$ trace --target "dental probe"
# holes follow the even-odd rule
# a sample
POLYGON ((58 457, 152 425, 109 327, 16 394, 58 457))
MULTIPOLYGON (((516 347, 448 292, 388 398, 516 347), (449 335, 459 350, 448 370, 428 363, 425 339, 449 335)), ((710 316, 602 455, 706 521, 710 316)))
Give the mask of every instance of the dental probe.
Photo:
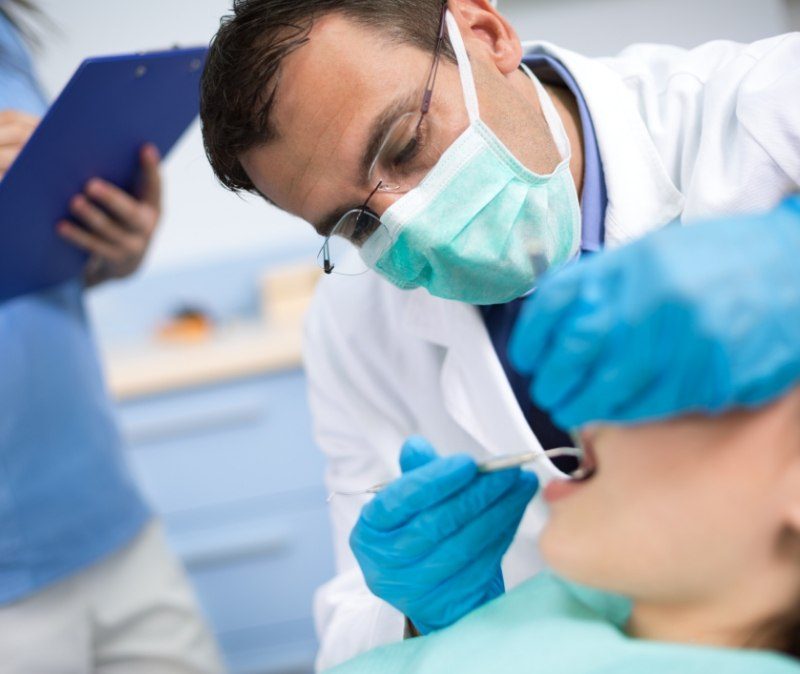
MULTIPOLYGON (((551 459, 568 456, 581 460, 585 454, 582 449, 574 447, 560 447, 547 450, 523 453, 498 457, 477 464, 477 472, 486 474, 519 467, 545 459, 551 459)), ((393 480, 382 482, 365 489, 356 491, 334 491, 327 498, 328 503, 336 496, 356 496, 368 494, 377 494, 394 481, 393 480)), ((571 474, 572 479, 579 479, 583 476, 582 469, 579 468, 571 474)))

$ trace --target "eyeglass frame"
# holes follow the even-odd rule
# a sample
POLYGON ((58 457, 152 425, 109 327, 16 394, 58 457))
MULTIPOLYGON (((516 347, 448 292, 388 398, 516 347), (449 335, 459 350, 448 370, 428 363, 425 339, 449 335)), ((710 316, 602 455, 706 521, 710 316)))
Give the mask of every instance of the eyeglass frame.
MULTIPOLYGON (((439 29, 432 64, 426 82, 421 106, 419 119, 416 128, 418 130, 429 111, 432 103, 433 91, 436 80, 441 59, 446 31, 446 16, 448 8, 448 0, 443 0, 442 5, 439 29)), ((356 211, 359 218, 368 213, 368 206, 370 201, 383 185, 383 181, 379 180, 377 184, 360 208, 353 209, 344 214, 326 237, 318 254, 323 256, 323 272, 328 275, 334 271, 336 265, 331 263, 329 252, 329 242, 343 221, 356 211)), ((380 156, 381 149, 376 157, 380 156)))

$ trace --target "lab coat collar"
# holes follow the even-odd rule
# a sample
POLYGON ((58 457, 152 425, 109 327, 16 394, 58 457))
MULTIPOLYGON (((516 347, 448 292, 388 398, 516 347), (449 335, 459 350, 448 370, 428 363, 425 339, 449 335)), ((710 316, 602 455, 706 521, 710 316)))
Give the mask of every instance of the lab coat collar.
POLYGON ((403 317, 406 327, 415 336, 445 348, 445 353, 440 374, 440 386, 445 407, 453 420, 471 436, 491 455, 533 451, 541 451, 542 447, 531 430, 527 422, 495 352, 479 310, 471 305, 433 297, 422 288, 408 293, 403 317))
POLYGON ((524 53, 542 53, 558 59, 570 72, 581 89, 594 125, 605 176, 608 199, 605 225, 606 245, 613 247, 642 236, 675 220, 683 211, 685 200, 670 178, 641 115, 635 93, 626 87, 622 78, 607 62, 588 58, 546 42, 528 42, 523 44, 524 53))

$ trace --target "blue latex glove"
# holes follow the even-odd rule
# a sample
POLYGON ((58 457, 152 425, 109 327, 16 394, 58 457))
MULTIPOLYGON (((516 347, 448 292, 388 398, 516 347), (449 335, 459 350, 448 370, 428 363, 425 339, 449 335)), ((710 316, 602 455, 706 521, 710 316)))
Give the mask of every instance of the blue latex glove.
POLYGON ((793 197, 769 214, 733 217, 688 227, 670 227, 613 252, 604 252, 557 273, 545 281, 527 303, 514 330, 509 351, 513 366, 534 377, 530 396, 564 428, 573 428, 591 421, 633 422, 666 417, 689 411, 718 412, 737 405, 752 406, 767 402, 800 381, 800 197, 793 197))
POLYGON ((404 613, 422 634, 450 625, 479 606, 502 594, 504 587, 500 562, 513 539, 526 507, 538 488, 538 480, 533 473, 517 469, 479 475, 475 462, 465 454, 440 459, 431 445, 422 438, 410 438, 402 447, 400 460, 403 476, 387 487, 365 506, 350 538, 350 545, 372 592, 404 613))

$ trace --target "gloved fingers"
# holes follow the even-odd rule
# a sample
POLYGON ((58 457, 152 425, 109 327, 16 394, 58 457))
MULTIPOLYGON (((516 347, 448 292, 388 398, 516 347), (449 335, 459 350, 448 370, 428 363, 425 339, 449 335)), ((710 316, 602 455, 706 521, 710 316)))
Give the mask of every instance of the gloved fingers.
POLYGON ((719 412, 708 403, 720 400, 720 381, 728 382, 724 374, 714 372, 714 364, 719 362, 720 356, 714 356, 714 345, 694 337, 688 339, 679 338, 674 341, 667 357, 658 365, 653 360, 648 378, 642 379, 638 388, 630 387, 627 391, 627 396, 616 401, 607 416, 616 423, 627 423, 659 420, 675 415, 695 412, 712 413, 719 412))
POLYGON ((550 350, 543 355, 541 360, 536 366, 536 373, 531 384, 531 396, 543 409, 551 409, 561 404, 585 387, 602 358, 606 343, 606 334, 609 329, 610 317, 607 310, 602 309, 563 321, 562 331, 550 350))
POLYGON ((416 469, 433 461, 439 457, 432 445, 425 438, 418 436, 411 436, 406 440, 401 449, 400 456, 400 465, 402 473, 406 473, 416 469))
MULTIPOLYGON (((526 472, 523 476, 518 468, 477 476, 470 484, 451 498, 420 513, 403 526, 388 531, 375 529, 362 519, 358 521, 351 534, 351 546, 359 559, 368 557, 372 563, 387 569, 397 569, 409 566, 429 555, 440 546, 446 543, 446 539, 470 522, 480 522, 484 512, 522 482, 538 481, 534 473, 526 472)), ((492 535, 494 530, 487 527, 486 536, 492 535)))
POLYGON ((498 566, 495 574, 488 582, 484 593, 484 597, 486 601, 490 600, 501 595, 505 592, 505 581, 500 563, 505 553, 504 553, 498 562, 498 566))
POLYGON ((504 588, 500 567, 501 561, 511 544, 524 510, 510 523, 508 528, 487 536, 481 549, 476 549, 466 563, 454 573, 443 579, 441 583, 427 589, 424 594, 415 597, 406 613, 421 632, 425 633, 448 626, 475 608, 501 595, 504 588), (419 607, 418 612, 413 609, 419 607))
POLYGON ((577 267, 561 270, 555 275, 546 277, 534 293, 527 299, 514 327, 508 348, 509 359, 516 370, 523 374, 531 374, 543 353, 558 336, 558 327, 580 292, 581 286, 581 277, 576 271, 577 267))
MULTIPOLYGON (((484 512, 495 503, 501 499, 520 482, 520 469, 513 469, 478 476, 473 482, 448 500, 418 514, 403 529, 403 548, 411 556, 421 556, 426 555, 467 524, 474 521, 480 521, 484 512)), ((487 530, 486 535, 494 532, 487 530)))
POLYGON ((423 596, 416 599, 404 612, 421 634, 425 635, 451 625, 478 607, 503 594, 503 584, 496 581, 502 555, 498 556, 494 551, 497 546, 492 546, 478 554, 460 574, 447 579, 441 584, 432 588, 423 596))
POLYGON ((483 512, 480 517, 467 524, 433 550, 431 554, 419 561, 418 565, 425 569, 426 574, 432 583, 439 583, 457 573, 473 560, 477 553, 496 541, 511 541, 528 504, 535 494, 538 487, 538 481, 532 473, 523 471, 516 485, 501 498, 483 512), (495 535, 487 535, 487 532, 495 532, 495 535))
POLYGON ((362 509, 361 518, 374 529, 382 531, 390 531, 403 525, 420 512, 448 499, 468 485, 477 476, 477 466, 472 458, 466 455, 456 455, 450 457, 437 459, 403 475, 387 487, 362 509))
POLYGON ((664 319, 655 311, 650 320, 632 333, 626 324, 619 323, 608 331, 607 347, 598 358, 596 367, 592 369, 582 386, 573 390, 569 396, 550 409, 556 423, 567 428, 575 428, 592 422, 603 421, 619 421, 619 413, 632 403, 636 402, 656 382, 664 383, 665 377, 674 362, 676 345, 663 343, 664 319))

